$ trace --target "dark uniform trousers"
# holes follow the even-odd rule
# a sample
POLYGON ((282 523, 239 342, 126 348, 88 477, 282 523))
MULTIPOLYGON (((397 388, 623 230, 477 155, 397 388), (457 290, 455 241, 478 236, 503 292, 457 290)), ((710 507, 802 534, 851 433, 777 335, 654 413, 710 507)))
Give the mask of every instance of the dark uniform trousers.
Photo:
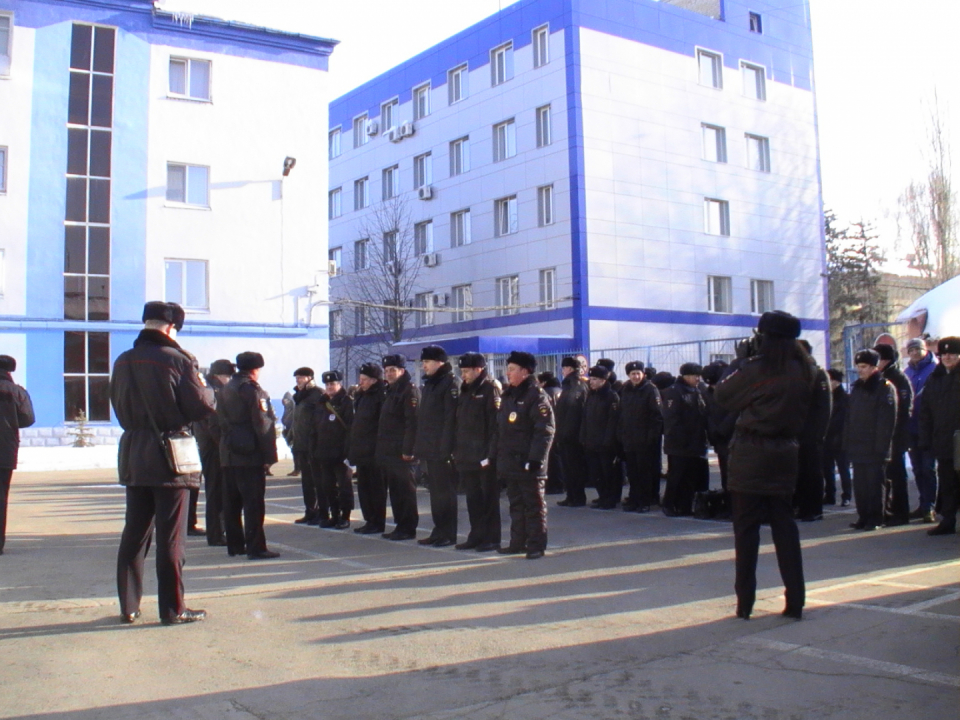
POLYGON ((558 443, 567 501, 579 504, 585 504, 586 500, 585 488, 588 471, 583 447, 578 441, 563 441, 558 443))
POLYGON ((511 520, 510 539, 509 547, 514 550, 543 551, 547 548, 547 511, 544 494, 545 490, 545 478, 538 478, 529 473, 522 477, 512 474, 506 477, 506 489, 511 520))
POLYGON ((545 493, 550 494, 558 494, 565 492, 565 482, 563 476, 562 462, 560 456, 559 445, 555 442, 551 447, 548 456, 548 476, 545 493))
POLYGON ((853 465, 853 487, 856 506, 859 517, 859 522, 867 526, 879 526, 883 524, 884 462, 855 463, 853 465))
POLYGON ((821 515, 823 511, 824 483, 823 470, 823 444, 815 442, 800 443, 798 461, 798 478, 795 496, 800 518, 821 515))
POLYGON ((717 456, 721 482, 721 486, 723 490, 727 489, 729 466, 729 457, 730 453, 729 444, 725 443, 719 443, 714 446, 714 451, 717 456))
POLYGON ((887 463, 885 476, 886 480, 885 484, 886 494, 885 511, 892 519, 906 521, 910 513, 908 494, 908 478, 905 461, 905 452, 894 451, 889 462, 887 463))
POLYGON ((731 492, 736 561, 735 591, 738 599, 738 607, 749 612, 753 607, 756 591, 756 570, 760 540, 760 528, 762 523, 769 522, 781 576, 785 589, 786 607, 798 610, 805 605, 805 590, 799 534, 793 512, 791 495, 761 495, 749 493, 731 492))
POLYGON ((659 503, 660 466, 659 468, 660 454, 659 447, 654 444, 639 450, 624 452, 629 484, 628 502, 640 507, 649 507, 659 503))
POLYGON ((442 460, 436 459, 420 460, 428 479, 432 518, 434 522, 434 528, 429 536, 433 539, 445 539, 457 542, 458 514, 457 492, 458 476, 456 468, 450 460, 442 460))
POLYGON ((615 462, 616 454, 611 451, 596 451, 590 450, 585 452, 589 478, 593 481, 597 490, 600 507, 614 507, 621 499, 622 478, 620 464, 615 462))
POLYGON ((324 516, 328 511, 333 520, 349 520, 350 514, 354 507, 354 502, 350 471, 342 459, 314 458, 309 461, 313 464, 314 473, 319 470, 321 491, 325 498, 322 509, 324 516))
POLYGON ((198 488, 190 488, 188 518, 188 527, 193 528, 197 527, 198 519, 198 508, 200 489, 198 488))
POLYGON ((947 529, 956 529, 956 517, 960 504, 960 474, 954 468, 952 456, 947 458, 938 458, 937 465, 940 493, 940 514, 942 518, 939 526, 947 529))
POLYGON ((218 545, 222 543, 224 535, 223 510, 223 476, 218 445, 213 445, 201 451, 201 462, 204 481, 206 537, 209 545, 218 545))
POLYGON ((356 467, 357 493, 361 511, 364 521, 382 532, 385 526, 387 495, 387 486, 379 466, 373 461, 358 462, 356 467))
POLYGON ((158 601, 160 618, 180 615, 185 611, 183 578, 182 573, 185 560, 185 543, 190 492, 188 488, 127 486, 126 491, 126 516, 117 559, 117 575, 118 591, 122 614, 131 614, 139 611, 143 592, 142 581, 145 560, 155 528, 157 539, 157 551, 156 569, 158 581, 158 601))
POLYGON ((304 516, 311 519, 320 519, 328 516, 328 506, 325 494, 321 491, 320 472, 316 462, 307 451, 294 451, 295 466, 301 471, 301 484, 305 507, 304 516))
POLYGON ((937 492, 937 478, 935 470, 935 456, 932 451, 919 449, 919 437, 912 433, 909 453, 910 461, 919 495, 919 508, 925 512, 933 509, 936 502, 937 492))
POLYGON ((414 534, 419 524, 419 515, 416 497, 416 487, 412 465, 400 459, 395 460, 391 459, 380 462, 380 469, 389 492, 390 502, 396 529, 403 533, 414 534))
POLYGON ((836 502, 836 479, 835 474, 840 476, 841 492, 841 500, 849 501, 852 497, 852 486, 850 464, 845 451, 840 448, 833 449, 825 448, 823 455, 823 471, 825 484, 824 499, 830 502, 836 502))
POLYGON ((501 544, 500 485, 493 467, 489 465, 485 467, 479 467, 475 470, 459 470, 460 481, 465 493, 470 529, 466 543, 471 544, 501 544))
POLYGON ((691 515, 694 496, 695 492, 703 489, 705 479, 709 484, 709 466, 705 457, 698 457, 675 455, 669 455, 667 486, 664 491, 663 506, 665 512, 680 515, 691 515))
POLYGON ((4 549, 7 516, 8 500, 13 470, 10 468, 0 468, 0 551, 4 549))
POLYGON ((261 466, 223 468, 224 480, 224 517, 228 551, 231 556, 245 553, 249 555, 258 554, 267 550, 263 526, 265 513, 265 471, 261 466))

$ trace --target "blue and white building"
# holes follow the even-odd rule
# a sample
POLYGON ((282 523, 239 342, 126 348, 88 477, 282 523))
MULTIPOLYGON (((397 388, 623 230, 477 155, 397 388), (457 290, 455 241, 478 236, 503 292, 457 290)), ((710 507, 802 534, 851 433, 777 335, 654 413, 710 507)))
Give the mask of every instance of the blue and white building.
POLYGON ((67 424, 83 411, 104 440, 118 433, 109 407, 108 380, 114 358, 130 347, 140 329, 142 303, 153 298, 181 302, 189 313, 180 340, 202 364, 246 350, 259 350, 267 358, 263 383, 276 398, 292 384, 291 371, 301 364, 327 365, 326 290, 326 230, 324 202, 328 170, 323 128, 327 127, 326 72, 334 41, 161 10, 148 0, 0 0, 0 347, 20 361, 16 377, 33 395, 39 426, 25 433, 27 442, 58 444, 67 424))
POLYGON ((334 101, 330 107, 330 259, 338 273, 331 283, 333 351, 370 339, 355 338, 357 308, 336 299, 349 297, 365 261, 368 228, 385 199, 399 194, 408 209, 417 253, 423 255, 413 304, 427 310, 404 336, 412 357, 425 342, 442 342, 450 353, 524 351, 551 353, 744 336, 765 309, 781 308, 801 317, 815 348, 823 349, 826 317, 822 215, 809 8, 804 0, 521 0, 334 101))

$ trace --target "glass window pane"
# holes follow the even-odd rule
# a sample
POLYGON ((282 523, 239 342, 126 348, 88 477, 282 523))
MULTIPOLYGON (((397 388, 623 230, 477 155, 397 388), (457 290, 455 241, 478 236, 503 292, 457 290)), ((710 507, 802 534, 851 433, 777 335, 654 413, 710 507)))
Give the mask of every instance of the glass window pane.
POLYGON ((110 180, 106 179, 91 179, 89 182, 90 189, 89 210, 89 222, 110 223, 110 180))
POLYGON ((69 273, 86 273, 86 229, 82 226, 66 226, 65 231, 65 243, 64 272, 69 273))
POLYGON ((183 270, 182 263, 178 261, 166 261, 165 266, 165 293, 164 297, 165 301, 181 303, 183 299, 183 294, 182 290, 183 284, 183 270))
POLYGON ((89 227, 89 245, 88 252, 89 272, 92 274, 109 274, 110 268, 110 232, 109 228, 99 227, 89 227))
POLYGON ((187 166, 188 179, 187 186, 187 203, 202 206, 208 206, 208 168, 199 166, 187 166))
POLYGON ((85 412, 86 406, 85 392, 86 388, 86 381, 85 377, 64 377, 64 420, 70 422, 75 421, 81 412, 85 412))
POLYGON ((190 308, 201 309, 205 309, 208 307, 207 296, 207 263, 204 261, 186 261, 186 291, 185 306, 190 308))
POLYGON ((86 293, 86 284, 85 277, 81 276, 64 276, 64 319, 71 320, 86 320, 86 311, 85 307, 86 293))
POLYGON ((92 131, 90 141, 90 175, 100 177, 110 177, 111 163, 111 145, 112 133, 103 131, 92 131))
POLYGON ((72 30, 71 55, 70 68, 90 70, 92 33, 92 26, 74 24, 72 30))
POLYGON ((108 373, 110 368, 109 341, 109 333, 103 332, 92 332, 87 333, 89 353, 89 360, 88 373, 108 373))
POLYGON ((173 94, 186 94, 186 86, 187 64, 185 60, 171 58, 169 65, 169 92, 173 94))
POLYGON ((110 421, 109 377, 89 377, 89 407, 88 418, 92 421, 110 421))
POLYGON ((96 75, 92 79, 92 93, 91 116, 90 124, 99 127, 112 127, 113 77, 96 75))
POLYGON ((87 279, 88 303, 88 320, 93 321, 104 321, 109 320, 109 278, 100 276, 89 276, 87 279))
POLYGON ((209 85, 210 77, 210 62, 204 61, 192 60, 190 63, 190 96, 194 98, 203 99, 209 99, 210 95, 209 85))
POLYGON ((70 81, 68 107, 68 123, 84 125, 88 124, 88 115, 90 75, 79 73, 70 73, 70 81))
POLYGON ((65 218, 67 221, 86 222, 87 190, 87 180, 84 178, 67 178, 66 214, 65 218))
POLYGON ((75 175, 87 175, 87 155, 88 131, 83 129, 71 129, 68 130, 68 162, 67 173, 75 175))
POLYGON ((166 200, 173 202, 185 202, 186 196, 186 167, 181 165, 168 165, 167 174, 167 183, 166 200))
POLYGON ((86 356, 85 333, 81 332, 64 332, 64 372, 69 373, 86 373, 86 356))
POLYGON ((97 27, 95 32, 94 43, 94 60, 93 69, 98 72, 112 73, 114 65, 114 56, 115 30, 111 28, 97 27))

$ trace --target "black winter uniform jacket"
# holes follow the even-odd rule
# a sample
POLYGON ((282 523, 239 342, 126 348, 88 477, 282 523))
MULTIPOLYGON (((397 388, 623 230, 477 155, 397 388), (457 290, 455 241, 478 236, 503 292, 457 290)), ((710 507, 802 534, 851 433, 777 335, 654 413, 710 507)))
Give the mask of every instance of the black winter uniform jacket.
MULTIPOLYGON (((206 453, 214 451, 219 452, 219 446, 221 434, 218 415, 212 413, 204 419, 193 423, 193 430, 201 455, 206 457, 206 453)), ((206 375, 206 381, 208 386, 214 394, 214 408, 216 405, 220 390, 225 386, 215 375, 206 375)))
POLYGON ((447 460, 452 456, 456 434, 456 417, 460 380, 454 375, 450 363, 444 363, 432 375, 425 377, 421 390, 420 403, 417 416, 417 432, 413 453, 418 459, 433 460, 447 460))
POLYGON ((379 461, 402 462, 402 455, 413 456, 417 427, 417 412, 420 400, 419 390, 412 382, 408 372, 404 371, 403 375, 394 383, 387 386, 382 406, 378 425, 376 457, 379 461))
POLYGON ((891 454, 892 440, 896 425, 897 409, 896 389, 878 372, 870 376, 866 381, 859 379, 852 385, 849 400, 847 423, 844 432, 844 447, 851 463, 868 463, 889 461, 891 454))
POLYGON ((575 372, 570 374, 561 381, 561 394, 556 400, 555 406, 556 412, 556 440, 561 443, 568 442, 579 443, 580 433, 584 407, 589 389, 587 383, 575 372))
POLYGON ((617 448, 617 429, 620 410, 619 398, 609 382, 605 382, 598 390, 589 390, 584 408, 580 434, 580 442, 585 451, 596 452, 615 452, 617 448))
POLYGON ((462 470, 478 470, 481 461, 487 459, 494 463, 495 440, 497 429, 497 415, 500 404, 500 392, 487 376, 487 371, 483 370, 473 382, 461 385, 456 417, 456 437, 454 456, 457 467, 462 470))
POLYGON ((200 473, 175 476, 168 464, 163 445, 152 425, 147 410, 148 405, 160 432, 188 430, 191 423, 202 420, 215 410, 213 392, 205 383, 194 357, 180 347, 177 342, 158 330, 144 328, 135 341, 133 348, 121 354, 116 360, 110 382, 111 403, 119 423, 124 430, 119 446, 118 473, 120 484, 133 486, 199 487, 200 473))
POLYGON ((845 426, 849 400, 848 394, 841 385, 832 391, 832 397, 831 414, 824 445, 828 449, 834 452, 842 449, 843 441, 843 433, 845 426))
POLYGON ((350 463, 355 466, 359 463, 372 462, 375 458, 379 420, 387 386, 383 380, 378 380, 366 390, 359 390, 354 399, 354 408, 353 421, 351 425, 348 452, 348 458, 350 463))
POLYGON ((802 445, 814 445, 823 443, 828 429, 831 413, 832 397, 829 379, 825 371, 817 366, 815 373, 815 384, 810 406, 806 419, 798 439, 802 445))
POLYGON ((953 456, 953 434, 960 429, 960 365, 955 366, 950 372, 940 363, 929 376, 923 390, 923 401, 920 408, 919 439, 921 448, 932 451, 936 458, 941 461, 956 460, 953 456))
POLYGON ((318 405, 322 405, 326 397, 323 390, 312 382, 301 390, 296 388, 293 393, 294 404, 293 417, 291 426, 293 447, 296 452, 308 452, 314 455, 318 454, 318 448, 313 444, 315 419, 315 414, 318 410, 318 405))
POLYGON ((882 372, 883 377, 895 388, 897 395, 897 410, 896 423, 892 443, 892 453, 901 454, 908 450, 910 443, 909 421, 913 411, 914 396, 912 384, 903 372, 895 365, 891 363, 882 372))
POLYGON ((16 469, 18 460, 18 453, 20 442, 19 429, 33 425, 35 421, 34 413, 30 396, 24 388, 14 383, 10 374, 6 371, 0 371, 0 468, 7 469, 16 469))
POLYGON ((319 401, 313 404, 310 433, 308 441, 313 457, 323 460, 336 460, 341 461, 347 458, 350 435, 354 417, 354 405, 345 388, 341 388, 333 397, 321 392, 319 401))
POLYGON ((220 454, 222 467, 255 467, 277 463, 275 416, 268 393, 246 372, 241 371, 235 374, 219 394, 217 409, 221 430, 220 454))
POLYGON ((636 452, 644 448, 659 444, 663 431, 663 423, 662 404, 659 390, 645 377, 638 385, 630 381, 624 382, 620 395, 620 410, 618 418, 617 436, 625 452, 636 452))
POLYGON ((706 424, 707 416, 705 401, 699 387, 692 387, 686 384, 681 377, 662 393, 664 428, 664 441, 663 450, 665 454, 692 457, 704 457, 707 449, 706 424))
POLYGON ((538 387, 534 377, 530 376, 517 386, 508 386, 501 397, 501 402, 497 420, 496 450, 497 474, 505 478, 545 478, 547 473, 547 458, 555 431, 554 413, 546 394, 538 387), (528 463, 531 469, 526 469, 528 463))

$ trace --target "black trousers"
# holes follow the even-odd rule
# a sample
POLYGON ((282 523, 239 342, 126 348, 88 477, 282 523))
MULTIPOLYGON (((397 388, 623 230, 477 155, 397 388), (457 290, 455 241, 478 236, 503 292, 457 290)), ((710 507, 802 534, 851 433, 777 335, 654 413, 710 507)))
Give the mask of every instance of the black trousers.
MULTIPOLYGON (((313 464, 313 472, 319 471, 322 493, 325 499, 323 517, 328 511, 333 520, 349 520, 350 514, 354 507, 352 479, 349 467, 345 464, 343 459, 331 459, 314 457, 307 461, 313 464)), ((301 470, 305 475, 306 465, 301 465, 301 470)))
POLYGON ((668 462, 668 477, 663 499, 663 509, 666 514, 691 515, 694 494, 703 487, 705 475, 709 484, 709 466, 705 457, 697 457, 670 455, 668 462))
POLYGON ((786 607, 798 610, 805 605, 805 590, 799 534, 793 514, 792 499, 790 495, 776 496, 731 492, 736 563, 735 588, 739 607, 748 612, 752 609, 756 594, 756 569, 759 551, 761 524, 769 521, 781 577, 785 587, 786 607))
POLYGON ((7 518, 8 501, 13 469, 9 468, 0 468, 0 552, 4 550, 7 518))
POLYGON ((821 443, 801 443, 799 447, 798 466, 798 477, 794 500, 801 518, 821 515, 823 511, 824 483, 823 472, 823 447, 821 443))
POLYGON ((433 540, 445 539, 456 542, 458 526, 458 509, 457 494, 458 476, 456 468, 450 460, 421 459, 427 476, 431 506, 431 513, 434 526, 430 536, 433 540))
POLYGON ((856 506, 859 517, 858 521, 867 526, 879 526, 883 524, 884 462, 859 463, 853 462, 853 487, 856 506))
POLYGON ((563 472, 563 476, 567 501, 585 505, 586 499, 585 489, 588 472, 583 446, 577 441, 562 441, 558 446, 563 472))
POLYGON ((886 491, 885 514, 890 516, 892 520, 907 521, 910 511, 908 493, 908 478, 905 461, 905 451, 899 452, 895 450, 892 454, 890 462, 886 466, 884 487, 886 491))
POLYGON ((265 472, 262 466, 252 467, 223 467, 224 479, 224 520, 228 551, 232 555, 246 554, 251 556, 267 550, 264 531, 265 501, 265 472))
POLYGON ((600 507, 613 507, 621 501, 622 487, 622 479, 620 463, 615 463, 616 454, 611 451, 595 451, 589 450, 585 452, 588 471, 588 477, 597 490, 600 507))
POLYGON ((385 527, 387 496, 388 492, 386 482, 380 468, 376 462, 372 461, 358 462, 356 466, 357 492, 360 508, 364 521, 382 532, 385 527))
POLYGON ((528 552, 547 549, 547 511, 544 494, 545 488, 545 478, 539 478, 530 473, 525 473, 521 476, 513 474, 506 476, 506 488, 511 522, 509 547, 515 550, 524 550, 528 552))
POLYGON ((935 469, 936 458, 931 450, 920 450, 919 445, 919 437, 911 434, 911 446, 909 451, 910 461, 919 495, 919 509, 926 512, 933 509, 936 502, 938 481, 935 469))
POLYGON ((717 456, 721 482, 721 486, 723 490, 727 489, 728 478, 729 456, 730 454, 729 445, 721 443, 714 446, 714 450, 717 456))
POLYGON ((216 444, 201 450, 201 462, 204 481, 206 537, 209 545, 217 545, 222 543, 224 536, 223 509, 223 473, 220 460, 219 448, 216 444))
POLYGON ((132 614, 139 611, 143 592, 143 574, 145 561, 155 529, 157 542, 156 555, 156 571, 158 583, 158 602, 160 618, 165 618, 181 614, 186 610, 182 572, 185 561, 185 546, 190 490, 186 488, 162 487, 128 487, 126 491, 125 523, 117 556, 117 585, 121 614, 132 614))
POLYGON ((841 490, 841 500, 852 500, 852 485, 850 464, 845 451, 839 447, 825 447, 823 455, 823 469, 825 484, 824 500, 836 501, 836 484, 835 469, 840 478, 841 490))
POLYGON ((492 466, 486 467, 467 470, 460 468, 459 473, 461 485, 465 492, 470 528, 467 538, 467 544, 484 544, 488 543, 501 544, 500 483, 492 466))
POLYGON ((414 534, 419 524, 419 514, 416 496, 416 488, 412 465, 398 458, 392 459, 380 461, 380 469, 388 489, 393 517, 397 530, 404 533, 414 534))
POLYGON ((321 474, 316 462, 308 452, 294 451, 295 464, 301 474, 301 487, 305 510, 304 515, 309 518, 315 519, 328 517, 328 505, 326 497, 321 488, 321 474))
POLYGON ((198 519, 198 510, 199 496, 200 492, 199 488, 191 488, 189 498, 188 521, 188 527, 193 528, 197 527, 198 519))
POLYGON ((548 461, 547 465, 548 469, 546 487, 545 492, 549 494, 558 494, 564 492, 565 486, 565 482, 563 476, 563 469, 558 446, 555 442, 551 447, 548 456, 548 461))
POLYGON ((625 459, 629 484, 628 501, 636 506, 649 507, 659 503, 660 467, 660 453, 659 446, 655 444, 633 451, 625 451, 625 459))
POLYGON ((957 513, 960 508, 960 476, 954 468, 953 463, 953 458, 937 458, 937 468, 940 496, 940 513, 942 517, 939 526, 955 530, 957 513))

